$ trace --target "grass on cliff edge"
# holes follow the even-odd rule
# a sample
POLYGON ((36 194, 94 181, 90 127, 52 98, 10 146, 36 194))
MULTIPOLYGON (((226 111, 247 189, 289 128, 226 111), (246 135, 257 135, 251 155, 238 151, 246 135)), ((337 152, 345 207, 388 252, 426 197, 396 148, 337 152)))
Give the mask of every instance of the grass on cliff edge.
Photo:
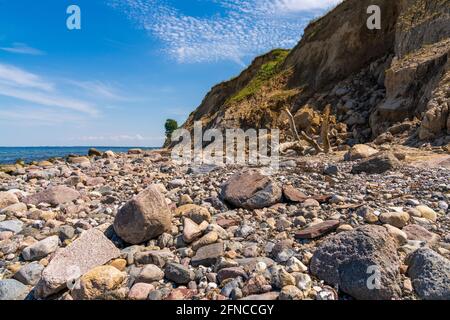
POLYGON ((282 49, 277 49, 271 52, 274 56, 274 59, 262 65, 255 77, 251 80, 249 84, 240 91, 230 98, 226 103, 236 103, 241 101, 248 97, 253 95, 258 92, 261 87, 269 80, 279 73, 280 67, 288 55, 290 51, 282 49))

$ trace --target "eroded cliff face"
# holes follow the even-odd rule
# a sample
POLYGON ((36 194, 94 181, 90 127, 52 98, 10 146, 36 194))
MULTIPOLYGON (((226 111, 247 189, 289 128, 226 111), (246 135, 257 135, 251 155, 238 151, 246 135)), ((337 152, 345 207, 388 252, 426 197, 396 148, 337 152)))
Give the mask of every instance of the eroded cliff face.
POLYGON ((290 51, 276 50, 255 59, 253 63, 237 77, 214 87, 183 126, 188 129, 192 129, 194 121, 202 121, 205 128, 281 128, 284 134, 281 139, 287 139, 290 134, 286 116, 282 111, 286 106, 293 112, 298 126, 312 134, 317 134, 322 120, 320 114, 326 105, 332 104, 332 143, 336 145, 370 141, 387 132, 398 136, 402 142, 419 145, 426 139, 436 144, 447 144, 450 140, 450 89, 449 79, 450 29, 450 0, 346 0, 325 16, 311 23, 305 30, 303 37, 297 46, 290 51), (367 9, 370 5, 378 5, 381 9, 382 30, 369 30, 366 24, 368 16, 367 9))

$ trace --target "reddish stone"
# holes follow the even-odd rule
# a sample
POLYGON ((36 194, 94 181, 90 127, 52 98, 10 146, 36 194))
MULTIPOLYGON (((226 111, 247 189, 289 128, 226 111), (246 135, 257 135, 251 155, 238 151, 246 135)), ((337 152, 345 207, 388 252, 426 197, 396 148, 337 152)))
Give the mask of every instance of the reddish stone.
POLYGON ((164 299, 167 300, 189 300, 193 298, 197 293, 197 290, 195 290, 184 288, 179 288, 171 291, 171 293, 164 299))
POLYGON ((231 219, 218 219, 216 223, 221 227, 225 229, 226 229, 232 226, 236 226, 239 225, 239 221, 231 219))
POLYGON ((329 232, 336 230, 340 223, 338 220, 330 220, 323 222, 300 231, 295 234, 295 238, 300 239, 314 239, 319 237, 329 232))

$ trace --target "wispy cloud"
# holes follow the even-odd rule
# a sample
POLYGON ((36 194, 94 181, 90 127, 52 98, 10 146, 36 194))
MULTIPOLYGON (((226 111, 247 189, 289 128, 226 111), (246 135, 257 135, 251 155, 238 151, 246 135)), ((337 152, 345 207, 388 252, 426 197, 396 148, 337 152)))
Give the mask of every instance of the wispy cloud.
POLYGON ((33 55, 43 55, 46 53, 45 52, 35 48, 31 47, 24 43, 13 43, 12 46, 8 47, 0 47, 0 50, 12 53, 20 54, 33 55))
POLYGON ((70 83, 82 89, 87 93, 92 96, 98 97, 110 100, 126 100, 126 98, 121 95, 116 88, 109 84, 104 83, 100 81, 70 81, 70 83))
POLYGON ((163 0, 109 0, 110 5, 125 12, 139 27, 143 28, 162 41, 168 54, 180 63, 199 62, 207 62, 223 60, 230 60, 242 64, 243 58, 255 55, 276 47, 293 47, 299 40, 308 21, 323 10, 337 3, 341 0, 210 0, 221 7, 220 13, 209 17, 203 17, 187 15, 175 8, 170 6, 163 0))
POLYGON ((82 123, 83 119, 76 115, 66 113, 58 112, 54 110, 48 109, 37 109, 32 106, 22 107, 24 106, 14 106, 4 110, 0 110, 0 122, 5 122, 9 124, 12 122, 16 122, 23 125, 30 126, 50 126, 59 125, 67 123, 82 123))
POLYGON ((35 74, 11 65, 3 64, 0 63, 0 82, 11 86, 26 87, 48 91, 53 90, 54 84, 50 82, 46 81, 41 77, 35 74))
POLYGON ((94 116, 99 113, 97 109, 93 103, 68 96, 57 90, 54 84, 41 76, 15 66, 0 63, 0 95, 24 101, 33 103, 40 106, 55 107, 79 112, 94 116))

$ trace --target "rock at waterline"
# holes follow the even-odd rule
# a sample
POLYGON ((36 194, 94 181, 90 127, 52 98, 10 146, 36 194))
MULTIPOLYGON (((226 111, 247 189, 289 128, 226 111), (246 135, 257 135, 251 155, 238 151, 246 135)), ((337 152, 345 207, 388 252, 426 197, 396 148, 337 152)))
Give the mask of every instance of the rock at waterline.
POLYGON ((156 186, 152 185, 124 205, 118 212, 115 218, 114 225, 114 229, 119 237, 131 244, 139 244, 157 237, 165 232, 170 230, 171 226, 171 213, 164 197, 158 190, 156 186))
POLYGON ((313 256, 310 265, 311 272, 320 279, 332 285, 339 286, 339 289, 357 299, 366 300, 388 300, 400 297, 399 274, 400 260, 398 255, 396 241, 389 234, 385 228, 378 226, 364 226, 354 230, 338 234, 330 237, 320 244, 313 256), (370 282, 370 276, 376 273, 380 275, 379 284, 379 289, 373 290, 368 284, 377 284, 370 282))
POLYGON ((264 175, 258 170, 246 170, 234 174, 222 187, 221 195, 224 200, 235 207, 249 209, 259 209, 271 206, 281 201, 282 193, 281 188, 269 177, 264 175))

